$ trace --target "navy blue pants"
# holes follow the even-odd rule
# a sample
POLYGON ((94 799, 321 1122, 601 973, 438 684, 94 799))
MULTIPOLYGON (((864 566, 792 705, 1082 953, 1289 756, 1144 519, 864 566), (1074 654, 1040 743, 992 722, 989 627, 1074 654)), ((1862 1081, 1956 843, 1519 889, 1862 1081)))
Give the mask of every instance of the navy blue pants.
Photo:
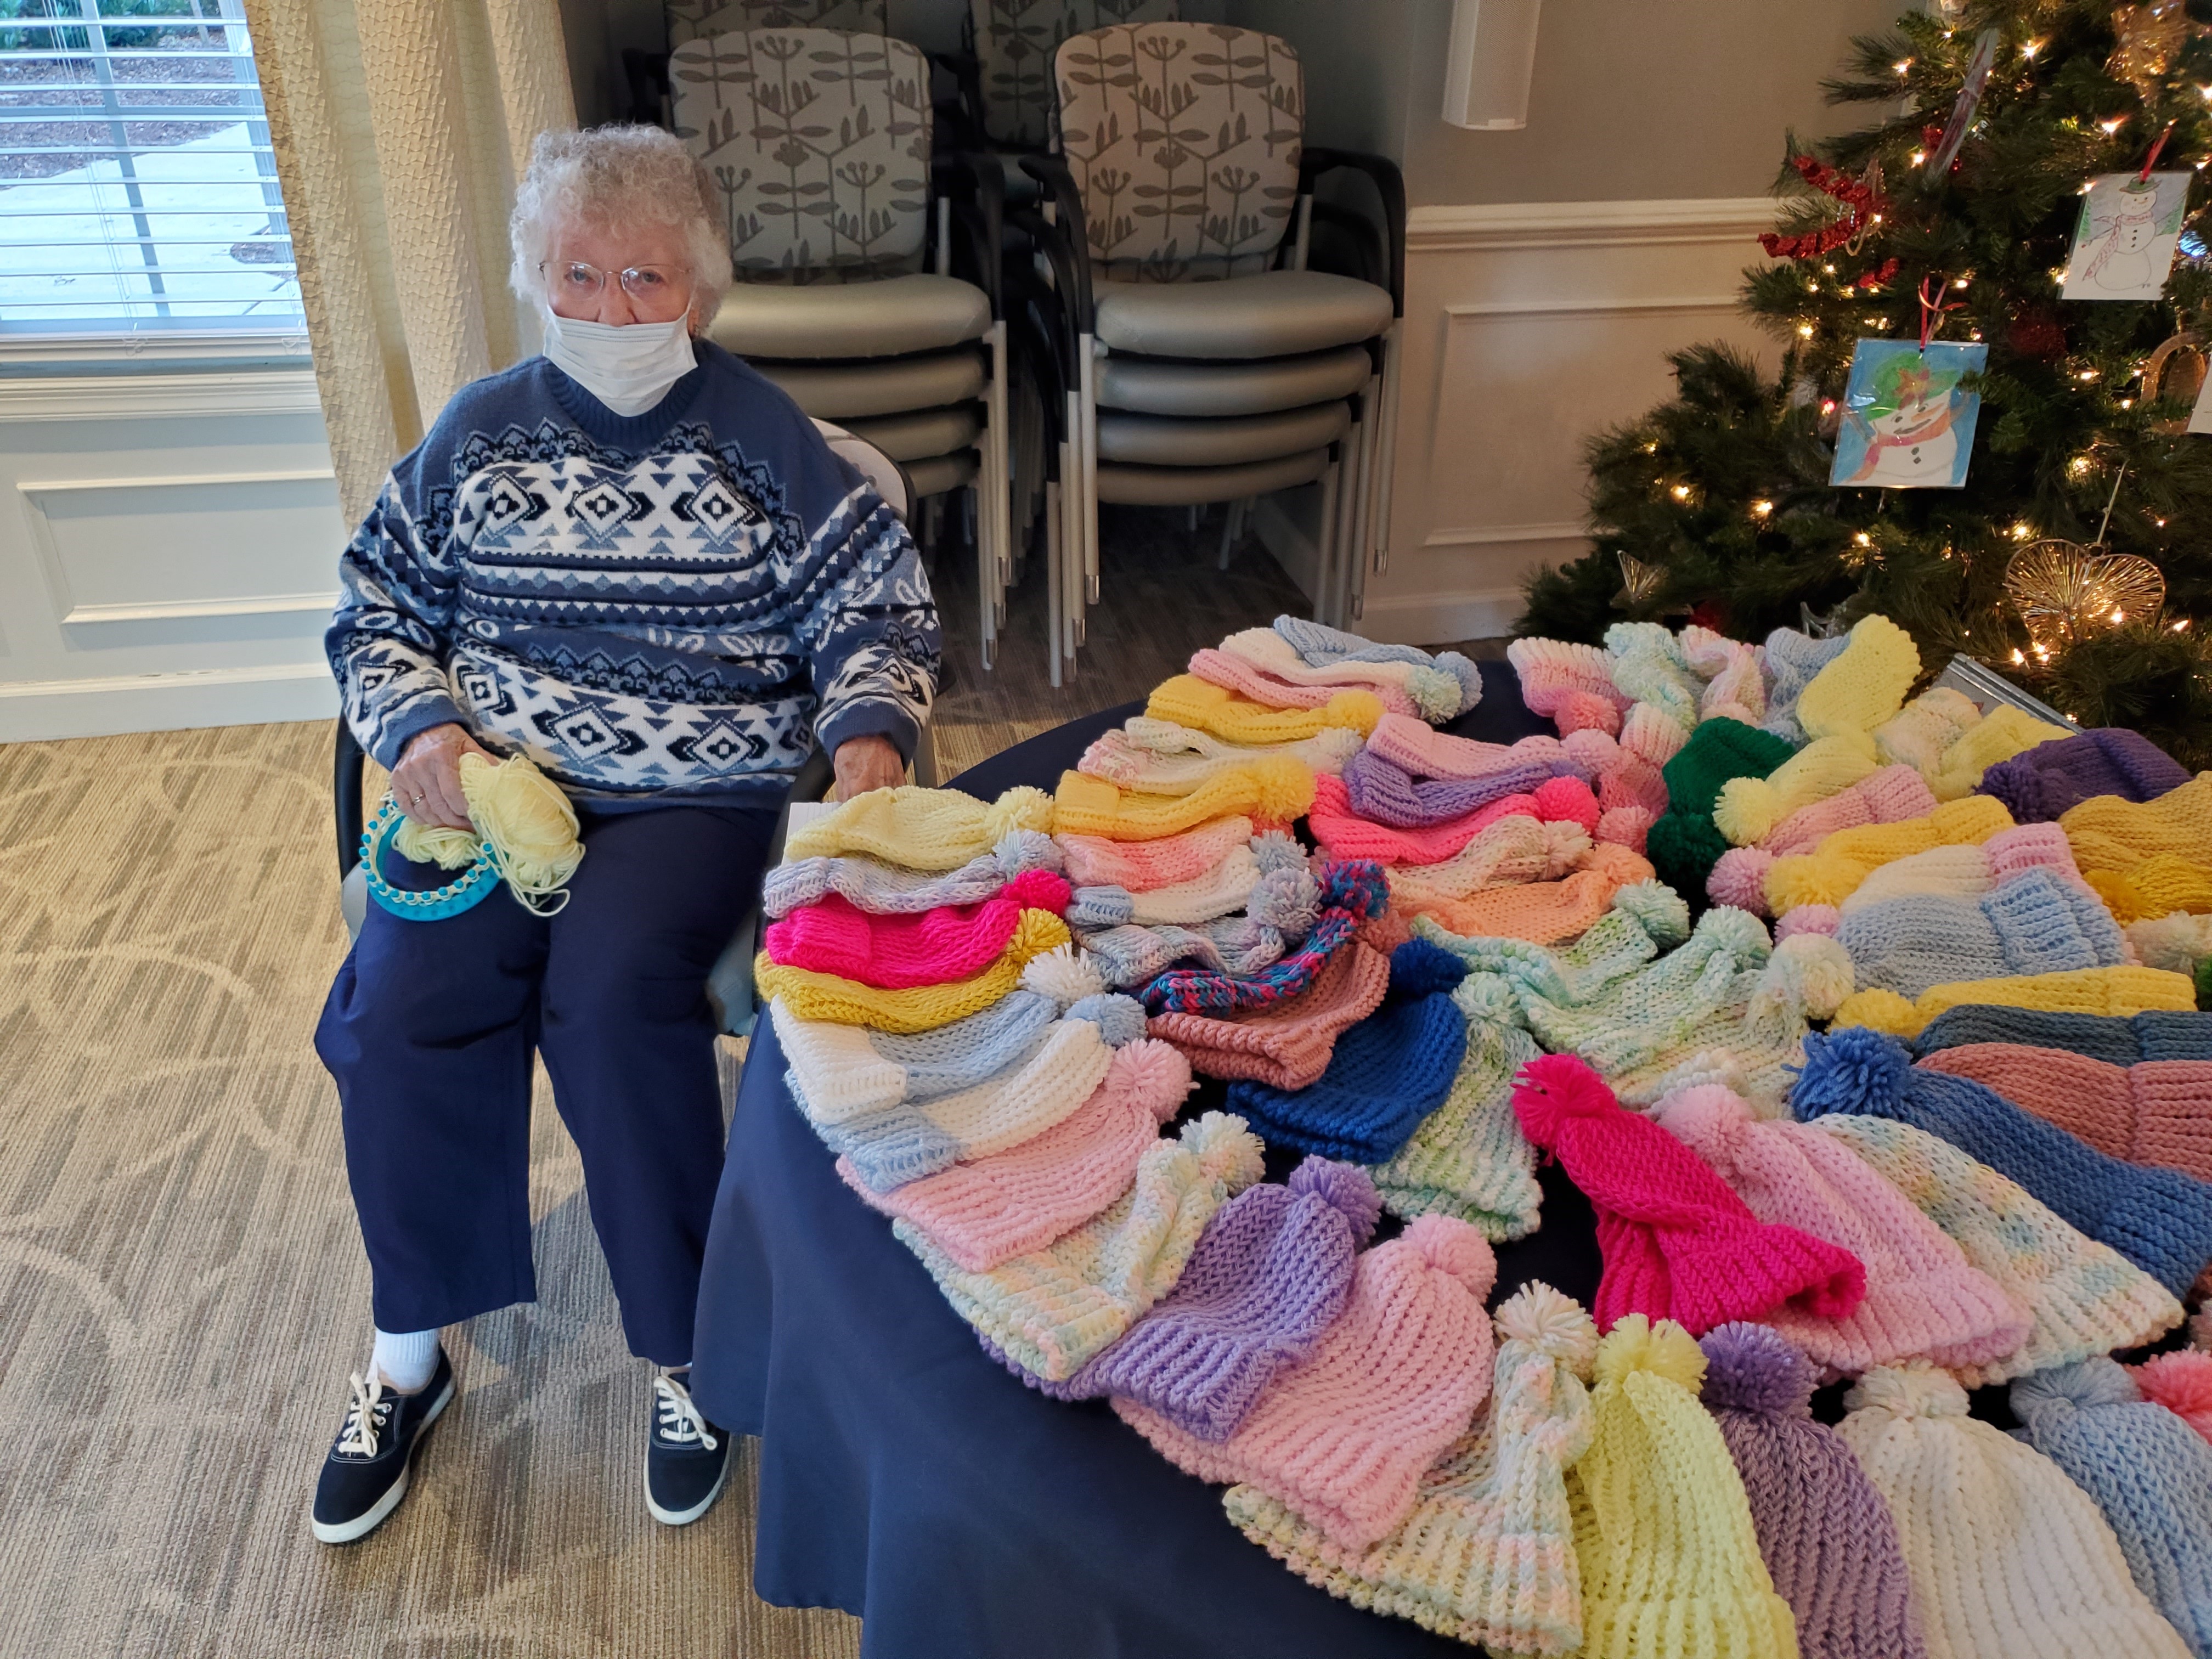
MULTIPOLYGON (((462 915, 434 921, 403 921, 371 902, 360 937, 338 972, 316 1032, 316 1049, 338 1085, 350 1184, 373 1274, 374 1324, 395 1333, 434 1328, 535 1297, 526 1182, 532 1048, 543 1054, 561 1115, 580 1152, 587 1198, 634 1352, 664 1366, 689 1364, 702 1252, 723 1161, 724 1134, 713 1048, 716 1029, 703 983, 757 889, 777 814, 772 810, 672 807, 586 820, 584 856, 564 908, 550 919, 532 915, 502 886, 462 915)), ((384 872, 396 887, 434 887, 448 877, 386 852, 384 872)))

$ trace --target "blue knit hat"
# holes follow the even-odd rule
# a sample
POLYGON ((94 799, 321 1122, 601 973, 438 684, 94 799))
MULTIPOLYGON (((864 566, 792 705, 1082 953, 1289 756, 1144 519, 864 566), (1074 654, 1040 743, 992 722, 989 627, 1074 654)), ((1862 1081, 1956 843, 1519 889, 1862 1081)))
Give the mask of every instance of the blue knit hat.
POLYGON ((2063 1049, 2124 1066, 2150 1060, 2212 1060, 2212 1012, 2151 1011, 2124 1018, 1972 1004, 1946 1009, 1926 1026, 1913 1046, 1921 1057, 1943 1049, 1978 1043, 2011 1043, 2063 1049))
POLYGON ((2134 1166, 2108 1157, 1976 1081, 1912 1066, 1902 1044, 1868 1028, 1849 1028, 1805 1040, 1806 1062, 1790 1093, 1789 1106, 1798 1120, 1809 1121, 1832 1112, 1871 1115, 1908 1123, 1934 1134, 2016 1182, 2079 1231, 2112 1247, 2180 1297, 2212 1258, 2212 1187, 2171 1170, 2134 1166))
POLYGON ((1925 894, 1886 899, 1844 908, 1835 936, 1851 957, 1858 989, 1885 988, 1912 1000, 1936 984, 2117 965, 2131 959, 2118 923, 2094 892, 2041 866, 2027 872, 1974 898, 1925 894))
POLYGON ((2098 1503, 2118 1539, 2132 1577, 2201 1659, 2212 1656, 2212 1446, 2166 1407, 2143 1401, 2132 1375, 2110 1357, 2096 1357, 2033 1374, 2013 1382, 2009 1400, 2028 1440, 2098 1503))
POLYGON ((1229 1090, 1228 1109, 1242 1116, 1267 1142, 1356 1163, 1377 1164, 1393 1157, 1448 1094, 1466 1049, 1466 1020, 1449 995, 1468 972, 1466 962, 1423 939, 1399 945, 1391 954, 1389 989, 1376 1012, 1341 1033, 1322 1077, 1303 1091, 1286 1091, 1255 1081, 1236 1081, 1229 1090))

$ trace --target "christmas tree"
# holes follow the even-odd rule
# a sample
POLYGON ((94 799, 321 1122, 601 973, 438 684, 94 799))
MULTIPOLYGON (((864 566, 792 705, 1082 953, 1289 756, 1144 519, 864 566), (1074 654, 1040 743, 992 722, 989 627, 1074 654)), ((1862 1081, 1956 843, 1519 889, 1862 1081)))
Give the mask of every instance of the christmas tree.
POLYGON ((2212 436, 2185 432, 2212 335, 2212 281, 2199 216, 2212 197, 2212 0, 2161 0, 2114 9, 2094 0, 1968 0, 1900 17, 1893 35, 1857 40, 1846 74, 1824 85, 1831 101, 1870 106, 1880 119, 1808 149, 1789 140, 1771 260, 1746 271, 1742 301, 1784 344, 1777 375, 1725 346, 1700 346, 1674 355, 1676 398, 1589 443, 1594 553, 1530 581, 1522 633, 1595 641, 1613 621, 1689 616, 1742 639, 1813 616, 1827 628, 1880 611, 1913 633, 1930 676, 1959 652, 1978 659, 2086 724, 2136 726, 2194 767, 2212 763, 2212 436), (1913 398, 1954 412, 1980 398, 1962 487, 1884 488, 1907 453, 1875 466, 1880 418, 1913 398), (2170 239, 2179 214, 2179 246, 2157 299, 2064 299, 2069 256, 2092 292, 2156 290, 2159 217, 2170 239), (1885 379, 1849 380, 1860 341, 1897 341, 1885 379), (1978 348, 1978 367, 1929 374, 1927 342, 1978 348), (1868 453, 1860 483, 1831 484, 1839 438, 1868 453))

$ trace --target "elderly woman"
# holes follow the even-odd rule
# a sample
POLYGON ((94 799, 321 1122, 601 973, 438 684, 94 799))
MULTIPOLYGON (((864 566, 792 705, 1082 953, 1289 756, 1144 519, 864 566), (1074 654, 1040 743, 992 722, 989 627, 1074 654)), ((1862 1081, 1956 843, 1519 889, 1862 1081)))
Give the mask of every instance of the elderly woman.
MULTIPOLYGON (((543 316, 544 354, 463 388, 394 471, 341 560, 342 598, 326 641, 348 720, 408 815, 428 825, 469 826, 459 762, 525 754, 566 790, 580 814, 586 854, 559 913, 544 918, 501 893, 444 921, 404 920, 374 906, 328 996, 316 1047, 338 1085, 350 1182, 373 1277, 374 1348, 323 1469, 312 1516, 314 1535, 333 1544, 366 1536, 404 1497, 411 1459, 456 1387, 439 1328, 534 1297, 526 1167, 533 1048, 581 1155, 590 1206, 633 1352, 654 1367, 644 1479, 652 1514, 681 1525, 710 1507, 727 1472, 731 1440, 693 1407, 686 1387, 702 1253, 725 1150, 705 977, 757 891, 780 802, 815 744, 833 756, 840 796, 900 781, 933 696, 940 635, 927 580, 902 526, 780 390, 698 335, 732 274, 706 176, 674 137, 645 127, 544 136, 520 185, 511 225, 514 289, 543 316)), ((451 876, 391 855, 383 872, 397 886, 434 887, 451 876)))

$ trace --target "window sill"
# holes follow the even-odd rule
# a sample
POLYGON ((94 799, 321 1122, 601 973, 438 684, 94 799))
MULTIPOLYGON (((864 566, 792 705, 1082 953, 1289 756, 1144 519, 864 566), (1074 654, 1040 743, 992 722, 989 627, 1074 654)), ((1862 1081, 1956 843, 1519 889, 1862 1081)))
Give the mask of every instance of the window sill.
POLYGON ((313 368, 307 340, 303 332, 290 330, 270 332, 159 336, 148 335, 14 336, 0 333, 0 379, 170 375, 213 372, 296 371, 313 368))

